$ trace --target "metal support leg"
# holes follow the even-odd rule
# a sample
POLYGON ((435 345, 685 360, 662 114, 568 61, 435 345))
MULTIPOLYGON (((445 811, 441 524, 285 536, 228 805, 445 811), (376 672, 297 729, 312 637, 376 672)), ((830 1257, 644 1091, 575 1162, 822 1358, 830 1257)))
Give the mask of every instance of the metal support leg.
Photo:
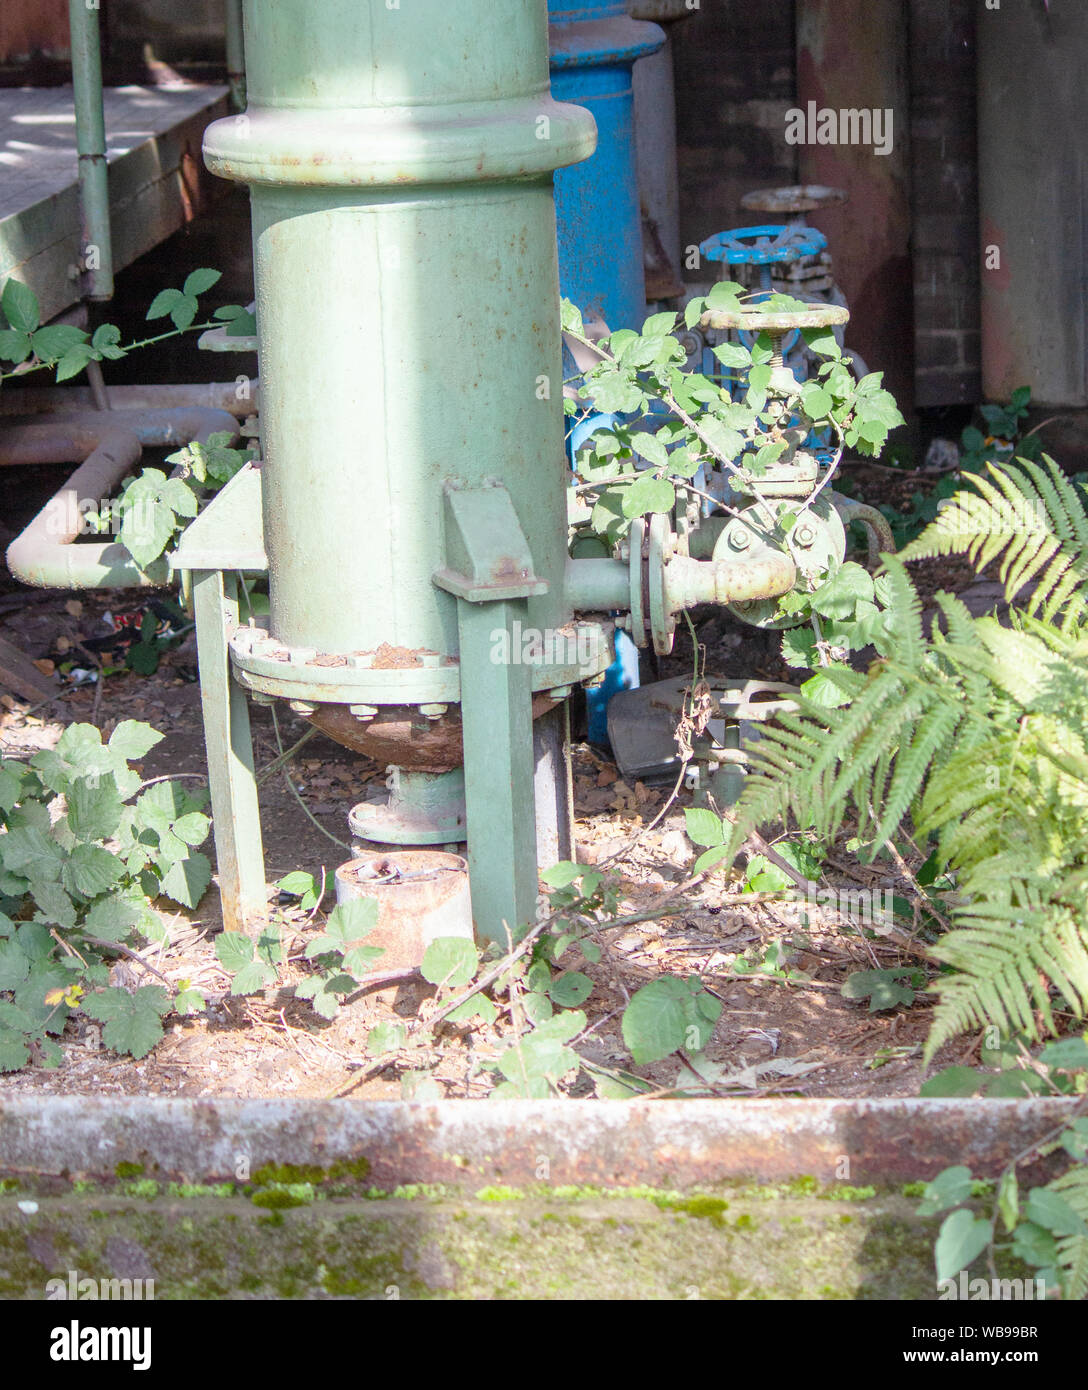
POLYGON ((474 921, 479 936, 506 944, 507 927, 516 940, 517 930, 534 920, 538 887, 534 793, 531 667, 519 662, 496 663, 494 635, 507 629, 507 652, 515 652, 512 624, 516 618, 525 626, 527 605, 524 599, 484 602, 458 601, 462 715, 470 886, 474 921))
POLYGON ((229 632, 238 622, 237 577, 232 573, 205 570, 192 574, 202 703, 223 921, 226 930, 243 931, 265 914, 266 902, 263 851, 248 709, 244 690, 231 678, 227 642, 229 632))
POLYGON ((545 870, 559 862, 573 859, 573 793, 570 759, 569 724, 569 704, 565 702, 533 722, 535 772, 535 808, 538 869, 545 870))

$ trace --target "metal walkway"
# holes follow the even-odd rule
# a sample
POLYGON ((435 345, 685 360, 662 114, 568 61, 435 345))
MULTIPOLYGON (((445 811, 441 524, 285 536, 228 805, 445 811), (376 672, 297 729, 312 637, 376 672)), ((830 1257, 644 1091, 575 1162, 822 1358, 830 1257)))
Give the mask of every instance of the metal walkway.
MULTIPOLYGON (((36 291, 45 321, 78 301, 79 205, 75 120, 71 86, 0 90, 0 285, 12 274, 36 291)), ((203 130, 210 121, 229 114, 228 87, 203 85, 180 88, 139 87, 107 88, 104 93, 114 262, 119 271, 194 217, 200 200, 200 184, 205 177, 200 153, 203 130)))

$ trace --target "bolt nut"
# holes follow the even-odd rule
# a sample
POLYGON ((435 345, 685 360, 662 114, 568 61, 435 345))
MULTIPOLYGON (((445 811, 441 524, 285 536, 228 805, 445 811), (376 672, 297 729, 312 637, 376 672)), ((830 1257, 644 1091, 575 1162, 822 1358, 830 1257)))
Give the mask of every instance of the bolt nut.
POLYGON ((274 704, 276 697, 263 691, 253 690, 250 695, 255 705, 263 706, 269 706, 274 704))
POLYGON ((449 707, 446 703, 426 703, 419 706, 420 713, 429 719, 437 719, 445 715, 449 707))
POLYGON ((349 713, 358 720, 368 720, 372 719, 377 715, 379 711, 378 707, 372 705, 359 703, 361 704, 350 704, 348 707, 349 713))
POLYGON ((798 545, 804 548, 810 548, 815 542, 817 538, 817 533, 815 528, 808 522, 799 524, 793 532, 793 538, 798 545))
POLYGON ((304 716, 310 716, 316 711, 316 704, 310 701, 293 699, 288 702, 289 708, 295 713, 304 716))
POLYGON ((587 690, 592 690, 601 688, 604 684, 606 676, 603 671, 583 681, 583 687, 587 690))
POLYGON ((549 698, 558 701, 564 700, 570 697, 573 692, 573 687, 569 685, 565 685, 552 688, 546 692, 549 698))
POLYGON ((745 527, 733 527, 728 534, 728 545, 735 551, 742 551, 749 548, 752 540, 751 534, 745 527))

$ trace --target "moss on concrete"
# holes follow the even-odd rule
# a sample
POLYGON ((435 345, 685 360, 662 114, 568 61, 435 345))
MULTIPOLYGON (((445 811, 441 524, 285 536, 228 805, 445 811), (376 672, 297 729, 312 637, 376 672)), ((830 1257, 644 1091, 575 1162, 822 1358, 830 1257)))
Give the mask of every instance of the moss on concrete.
POLYGON ((98 1278, 123 1277, 146 1265, 158 1298, 692 1298, 765 1298, 930 1299, 936 1296, 932 1248, 938 1221, 918 1219, 913 1204, 896 1194, 853 1199, 848 1213, 816 1196, 753 1197, 743 1189, 636 1197, 623 1193, 464 1199, 333 1199, 296 1205, 273 1198, 307 1184, 269 1182, 246 1198, 201 1195, 141 1197, 43 1197, 35 1214, 21 1213, 14 1202, 0 1205, 0 1298, 44 1297, 46 1280, 73 1270, 98 1278))

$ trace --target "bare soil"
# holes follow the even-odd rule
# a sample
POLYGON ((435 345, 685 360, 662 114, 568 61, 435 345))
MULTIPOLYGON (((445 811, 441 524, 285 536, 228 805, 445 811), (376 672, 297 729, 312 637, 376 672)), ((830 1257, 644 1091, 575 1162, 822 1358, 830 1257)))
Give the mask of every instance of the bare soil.
MULTIPOLYGON (((699 975, 724 1006, 706 1057, 743 1077, 733 1093, 862 1097, 915 1095, 923 1076, 919 1053, 928 1028, 929 998, 921 993, 912 1007, 876 1014, 842 996, 840 987, 851 972, 912 962, 893 942, 864 937, 835 913, 810 904, 753 901, 737 878, 718 872, 687 898, 683 914, 598 933, 601 962, 563 961, 593 978, 594 991, 584 1006, 591 1028, 578 1047, 591 1062, 634 1070, 664 1091, 696 1080, 677 1060, 631 1069, 619 1026, 626 999, 664 971, 699 975), (785 943, 796 982, 773 976, 736 979, 736 957, 759 961, 771 943, 785 943)), ((103 1049, 97 1024, 72 1020, 61 1040, 65 1061, 54 1071, 34 1066, 0 1078, 0 1094, 140 1094, 196 1096, 400 1097, 404 1071, 429 1067, 446 1097, 481 1097, 494 1082, 475 1065, 504 1046, 505 1025, 444 1025, 434 1048, 395 1058, 375 1076, 366 1038, 375 1024, 434 1012, 434 990, 421 980, 359 991, 330 1024, 284 987, 236 999, 214 953, 214 937, 222 928, 215 882, 194 913, 160 904, 170 943, 146 948, 145 959, 174 982, 186 979, 203 990, 210 1003, 202 1016, 166 1018, 166 1039, 142 1062, 103 1049)), ((282 923, 291 962, 281 974, 286 985, 303 977, 305 941, 320 928, 323 912, 304 914, 272 885, 293 869, 330 870, 350 857, 346 814, 385 770, 317 734, 291 765, 291 779, 312 817, 308 819, 278 773, 262 785, 261 804, 271 914, 282 923)), ((191 636, 150 677, 129 673, 63 692, 49 707, 34 709, 8 695, 0 697, 0 752, 22 758, 55 743, 66 723, 90 720, 107 735, 121 719, 145 719, 166 735, 141 765, 145 776, 206 777, 195 648, 191 636)), ((626 784, 606 756, 582 743, 574 753, 578 858, 588 865, 610 859, 636 838, 638 842, 612 870, 622 886, 621 912, 643 912, 688 876, 694 853, 683 831, 683 794, 648 832, 672 788, 626 784)), ((14 592, 0 599, 0 632, 44 664, 90 659, 81 645, 108 630, 103 614, 136 613, 149 602, 146 594, 75 595, 14 592)), ((788 679, 774 637, 742 627, 724 613, 699 614, 697 631, 712 675, 788 679)), ((849 889, 892 883, 887 870, 870 871, 839 848, 825 881, 849 889)), ((252 708, 257 767, 271 763, 277 750, 268 709, 252 708)), ((691 638, 682 628, 673 655, 659 664, 661 678, 692 670, 691 638)), ((139 963, 119 961, 114 983, 155 982, 139 963)), ((279 719, 285 746, 300 738, 307 725, 284 710, 279 719)), ((971 574, 954 565, 931 586, 958 587, 971 574)), ((965 1039, 938 1058, 938 1066, 964 1060, 970 1049, 965 1039)), ((583 1078, 574 1093, 593 1094, 583 1078)))

